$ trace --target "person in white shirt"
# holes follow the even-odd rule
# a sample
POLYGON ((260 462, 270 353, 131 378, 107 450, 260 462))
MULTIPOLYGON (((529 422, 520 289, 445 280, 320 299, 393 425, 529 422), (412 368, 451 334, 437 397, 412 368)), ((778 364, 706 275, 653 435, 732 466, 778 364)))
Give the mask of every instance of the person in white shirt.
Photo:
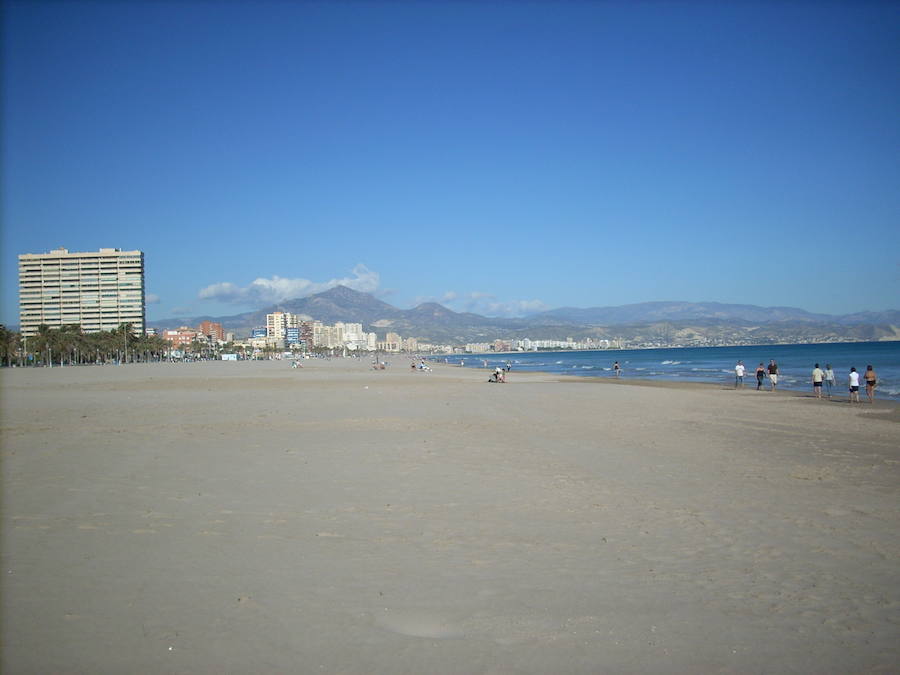
POLYGON ((849 375, 849 403, 855 402, 860 403, 859 394, 859 373, 857 372, 855 367, 851 367, 849 375))
POLYGON ((824 379, 827 395, 830 400, 831 397, 832 389, 835 384, 835 374, 832 368, 831 364, 826 364, 825 375, 824 379))
POLYGON ((735 389, 739 388, 743 388, 743 380, 745 372, 745 367, 742 361, 740 359, 735 366, 735 389))

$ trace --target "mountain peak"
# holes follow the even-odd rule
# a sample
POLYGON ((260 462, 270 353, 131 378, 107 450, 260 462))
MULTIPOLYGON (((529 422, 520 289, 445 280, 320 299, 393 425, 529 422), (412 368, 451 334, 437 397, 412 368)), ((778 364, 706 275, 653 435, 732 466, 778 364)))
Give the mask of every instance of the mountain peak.
POLYGON ((452 311, 435 302, 427 302, 417 305, 412 311, 419 313, 431 313, 443 315, 453 313, 452 311))
POLYGON ((364 297, 371 297, 369 294, 360 292, 343 285, 337 285, 327 290, 307 297, 310 298, 324 298, 333 300, 356 299, 364 297))

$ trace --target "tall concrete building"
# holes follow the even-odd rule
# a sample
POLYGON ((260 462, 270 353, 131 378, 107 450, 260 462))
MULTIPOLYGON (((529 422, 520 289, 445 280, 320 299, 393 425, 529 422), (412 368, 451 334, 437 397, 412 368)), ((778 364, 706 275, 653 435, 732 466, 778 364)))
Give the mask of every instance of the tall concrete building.
POLYGON ((205 320, 200 323, 197 331, 202 335, 217 341, 225 341, 225 333, 221 323, 205 320))
POLYGON ((35 335, 41 323, 55 329, 65 325, 79 324, 84 332, 106 331, 118 328, 122 323, 130 323, 136 334, 143 334, 146 320, 143 252, 104 248, 96 252, 70 252, 63 247, 44 254, 22 254, 18 256, 19 276, 19 307, 20 329, 23 336, 35 335))
POLYGON ((299 328, 299 316, 288 312, 277 311, 266 315, 267 321, 267 337, 273 338, 281 340, 285 339, 286 335, 288 329, 299 328))

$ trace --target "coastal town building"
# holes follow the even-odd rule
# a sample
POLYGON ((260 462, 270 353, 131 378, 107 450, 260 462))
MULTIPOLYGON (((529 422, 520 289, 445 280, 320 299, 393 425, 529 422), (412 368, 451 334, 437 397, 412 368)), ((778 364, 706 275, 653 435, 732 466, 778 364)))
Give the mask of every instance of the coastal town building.
POLYGON ((402 337, 398 334, 394 332, 388 332, 384 342, 380 344, 380 349, 389 352, 400 352, 402 348, 402 337))
POLYGON ((198 328, 198 332, 212 340, 221 342, 225 341, 225 334, 221 323, 206 320, 201 322, 198 328))
POLYGON ((290 328, 299 328, 300 319, 298 315, 288 312, 277 311, 266 315, 266 336, 280 340, 285 340, 287 336, 287 330, 290 328))
POLYGON ((174 348, 178 348, 189 345, 201 334, 197 331, 186 326, 183 326, 177 329, 168 329, 163 332, 163 339, 171 343, 174 348))
POLYGON ((26 337, 35 335, 42 324, 55 329, 67 325, 79 325, 84 332, 94 332, 114 330, 125 324, 130 324, 136 336, 144 333, 146 320, 143 252, 137 250, 125 251, 114 248, 102 248, 95 252, 71 252, 64 248, 57 248, 48 253, 19 255, 19 317, 21 334, 26 337))

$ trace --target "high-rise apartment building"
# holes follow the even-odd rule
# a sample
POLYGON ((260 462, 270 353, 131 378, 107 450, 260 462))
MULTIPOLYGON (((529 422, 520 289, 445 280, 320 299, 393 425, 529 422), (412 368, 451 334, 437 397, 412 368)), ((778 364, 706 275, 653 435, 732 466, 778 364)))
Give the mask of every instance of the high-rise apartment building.
POLYGON ((225 333, 221 323, 205 320, 200 323, 197 331, 202 335, 217 341, 225 341, 225 333))
POLYGON ((267 337, 283 340, 286 336, 287 328, 299 328, 299 316, 288 312, 277 311, 266 315, 267 321, 267 337))
POLYGON ((18 256, 19 272, 19 307, 20 329, 23 336, 35 335, 41 323, 53 328, 76 324, 85 332, 109 331, 125 323, 131 324, 135 334, 143 334, 145 327, 144 259, 142 251, 123 251, 113 248, 102 248, 97 252, 70 252, 63 247, 44 254, 22 254, 18 256))

